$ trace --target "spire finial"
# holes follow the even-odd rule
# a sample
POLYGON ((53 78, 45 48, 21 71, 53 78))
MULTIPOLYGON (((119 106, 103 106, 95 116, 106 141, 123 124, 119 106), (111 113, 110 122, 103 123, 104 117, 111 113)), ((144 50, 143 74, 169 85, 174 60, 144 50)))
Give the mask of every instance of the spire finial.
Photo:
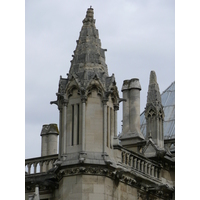
POLYGON ((157 82, 157 77, 155 71, 151 71, 150 75, 149 84, 148 93, 147 100, 147 104, 150 103, 155 103, 156 105, 157 101, 161 103, 161 94, 160 96, 159 86, 157 82))
POLYGON ((153 84, 157 83, 157 79, 155 71, 151 71, 150 75, 150 79, 149 84, 153 84))
POLYGON ((94 12, 92 6, 89 6, 91 7, 87 9, 86 16, 84 20, 83 19, 83 23, 85 23, 90 22, 95 23, 94 16, 94 12))

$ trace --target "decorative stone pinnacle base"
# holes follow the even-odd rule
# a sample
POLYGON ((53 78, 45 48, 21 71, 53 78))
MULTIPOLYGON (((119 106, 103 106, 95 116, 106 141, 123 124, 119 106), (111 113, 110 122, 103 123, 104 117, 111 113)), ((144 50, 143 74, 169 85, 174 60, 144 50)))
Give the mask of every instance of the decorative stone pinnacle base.
POLYGON ((144 139, 143 135, 141 135, 138 133, 133 133, 129 134, 126 134, 121 136, 120 141, 121 139, 121 145, 125 147, 126 147, 127 144, 128 146, 137 144, 139 142, 143 141, 144 139))

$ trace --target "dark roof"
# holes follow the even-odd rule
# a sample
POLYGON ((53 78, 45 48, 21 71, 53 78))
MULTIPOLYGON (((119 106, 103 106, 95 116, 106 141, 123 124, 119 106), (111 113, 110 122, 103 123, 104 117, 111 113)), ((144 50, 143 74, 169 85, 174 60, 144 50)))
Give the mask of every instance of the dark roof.
MULTIPOLYGON (((165 115, 164 120, 164 138, 167 139, 175 138, 175 80, 161 95, 161 100, 163 107, 165 115)), ((146 121, 144 113, 144 110, 140 116, 140 123, 141 131, 143 134, 145 138, 146 135, 146 121)))

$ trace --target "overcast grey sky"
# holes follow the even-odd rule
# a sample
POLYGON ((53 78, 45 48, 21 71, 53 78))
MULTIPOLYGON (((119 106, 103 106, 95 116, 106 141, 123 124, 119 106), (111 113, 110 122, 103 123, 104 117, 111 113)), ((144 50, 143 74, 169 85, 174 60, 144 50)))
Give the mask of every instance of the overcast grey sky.
MULTIPOLYGON (((143 111, 146 103, 147 92, 150 72, 152 69, 156 72, 161 94, 175 79, 175 0, 118 0, 102 1, 86 0, 82 1, 78 0, 69 1, 27 0, 25 2, 25 104, 25 158, 41 156, 41 141, 40 134, 43 124, 58 123, 59 114, 56 105, 50 105, 50 101, 56 100, 56 93, 58 89, 58 83, 60 75, 65 78, 70 68, 70 63, 82 25, 82 21, 85 16, 87 8, 92 6, 94 10, 94 17, 96 20, 96 27, 99 31, 99 36, 101 40, 102 48, 107 49, 106 56, 106 61, 110 77, 114 72, 120 96, 122 97, 121 88, 124 79, 139 78, 142 89, 141 92, 141 112, 143 111)), ((120 110, 118 114, 119 123, 118 128, 119 133, 121 128, 122 111, 121 113, 122 104, 120 104, 120 110)))

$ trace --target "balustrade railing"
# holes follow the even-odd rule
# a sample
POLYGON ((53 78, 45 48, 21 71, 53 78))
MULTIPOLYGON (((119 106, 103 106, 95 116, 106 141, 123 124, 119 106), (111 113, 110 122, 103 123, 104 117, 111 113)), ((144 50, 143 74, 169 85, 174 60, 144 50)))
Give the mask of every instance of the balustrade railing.
POLYGON ((121 152, 121 164, 125 166, 126 167, 131 167, 135 170, 139 172, 150 176, 155 178, 159 178, 160 176, 160 166, 157 164, 156 164, 150 160, 144 157, 143 156, 133 152, 127 150, 122 148, 120 148, 121 152))
POLYGON ((58 154, 54 154, 54 155, 45 156, 41 157, 39 157, 28 159, 25 160, 25 170, 26 174, 34 174, 39 173, 46 172, 50 169, 54 167, 53 166, 54 162, 58 159, 58 154))

